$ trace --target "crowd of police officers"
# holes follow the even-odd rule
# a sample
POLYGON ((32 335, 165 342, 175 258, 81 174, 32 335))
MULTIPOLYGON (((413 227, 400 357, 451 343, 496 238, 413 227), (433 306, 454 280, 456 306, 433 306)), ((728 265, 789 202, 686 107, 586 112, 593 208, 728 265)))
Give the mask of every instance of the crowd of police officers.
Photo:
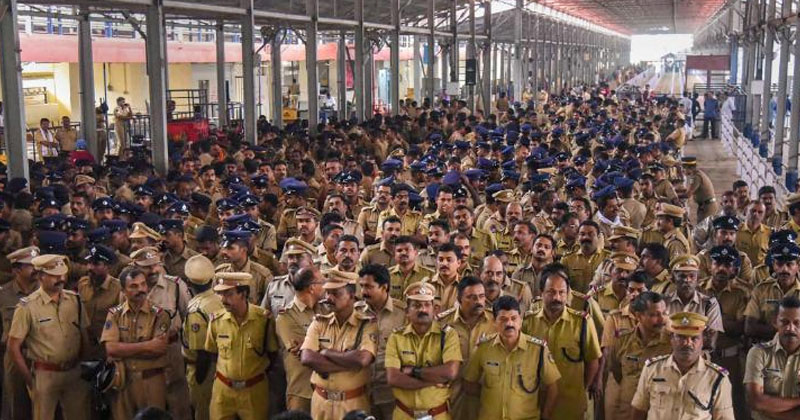
POLYGON ((550 95, 542 91, 527 103, 497 104, 496 113, 470 112, 465 103, 403 104, 400 117, 376 116, 367 122, 331 121, 312 137, 298 124, 280 130, 261 121, 257 145, 248 144, 234 131, 220 131, 211 139, 172 145, 170 173, 157 177, 143 152, 129 149, 98 166, 89 162, 32 164, 30 180, 2 178, 0 218, 0 310, 3 350, 2 419, 131 419, 144 409, 175 419, 355 418, 398 419, 800 419, 800 193, 779 198, 769 185, 754 191, 738 180, 718 198, 701 162, 682 153, 690 138, 683 106, 671 98, 619 97, 602 84, 550 95))

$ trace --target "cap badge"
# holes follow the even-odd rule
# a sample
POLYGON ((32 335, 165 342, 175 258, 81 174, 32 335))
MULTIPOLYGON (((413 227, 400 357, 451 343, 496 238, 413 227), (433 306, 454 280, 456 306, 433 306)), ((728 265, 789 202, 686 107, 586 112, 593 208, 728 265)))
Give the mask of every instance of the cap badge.
POLYGON ((688 326, 690 322, 688 318, 687 317, 683 317, 685 318, 682 318, 681 323, 682 326, 688 326))

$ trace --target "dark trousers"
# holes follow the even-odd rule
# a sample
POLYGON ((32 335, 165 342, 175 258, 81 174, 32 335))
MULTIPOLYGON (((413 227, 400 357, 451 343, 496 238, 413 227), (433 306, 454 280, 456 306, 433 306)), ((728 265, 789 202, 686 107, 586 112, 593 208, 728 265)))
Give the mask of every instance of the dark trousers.
POLYGON ((701 137, 705 139, 708 138, 709 130, 709 125, 711 128, 711 138, 714 139, 718 138, 719 130, 719 120, 715 118, 705 118, 703 125, 702 135, 701 137))

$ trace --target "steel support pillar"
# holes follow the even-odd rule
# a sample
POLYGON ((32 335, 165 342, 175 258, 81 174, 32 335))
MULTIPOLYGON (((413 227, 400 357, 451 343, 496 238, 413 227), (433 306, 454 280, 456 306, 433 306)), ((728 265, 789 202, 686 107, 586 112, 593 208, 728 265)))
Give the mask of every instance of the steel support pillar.
POLYGON ((539 60, 541 59, 541 55, 539 52, 539 47, 541 40, 540 27, 540 19, 538 15, 533 17, 533 24, 534 28, 530 35, 534 40, 530 47, 529 58, 533 57, 531 61, 530 60, 532 80, 532 92, 536 93, 538 91, 539 81, 539 71, 540 67, 539 60))
POLYGON ((166 116, 166 93, 167 87, 166 72, 167 62, 165 56, 164 14, 162 5, 160 0, 156 0, 153 5, 147 6, 147 16, 146 63, 148 76, 150 108, 152 159, 156 171, 162 175, 166 175, 168 168, 168 158, 166 116))
POLYGON ((306 0, 306 12, 310 19, 306 26, 306 42, 305 49, 307 73, 308 109, 309 133, 314 136, 317 132, 317 126, 320 122, 319 115, 319 89, 317 59, 317 49, 318 39, 317 34, 318 16, 319 12, 318 7, 318 0, 306 0))
POLYGON ((450 46, 448 45, 445 47, 443 43, 439 43, 442 46, 441 51, 440 69, 441 81, 441 97, 444 98, 446 94, 448 82, 449 82, 449 68, 450 46))
POLYGON ((337 56, 337 89, 338 117, 340 121, 348 119, 347 108, 346 81, 346 55, 347 57, 346 48, 346 34, 344 30, 341 30, 338 37, 337 56))
POLYGON ((419 104, 423 96, 422 89, 423 89, 422 78, 423 66, 420 49, 421 45, 419 36, 415 35, 413 37, 413 50, 414 78, 414 100, 419 104))
POLYGON ((282 117, 283 106, 282 89, 283 80, 282 76, 281 46, 282 30, 278 30, 270 46, 270 59, 272 67, 271 77, 272 79, 272 116, 273 124, 281 128, 283 124, 282 117))
POLYGON ((226 75, 225 52, 224 20, 218 20, 216 27, 216 68, 218 115, 218 127, 222 128, 228 124, 228 101, 226 89, 226 75))
POLYGON ((391 82, 390 90, 391 108, 392 115, 398 115, 399 111, 400 87, 399 81, 400 65, 400 4, 399 0, 391 0, 390 5, 391 22, 393 29, 390 36, 391 40, 390 62, 391 82))
POLYGON ((457 3, 455 1, 451 2, 450 15, 449 14, 450 20, 451 39, 450 60, 450 69, 448 81, 451 82, 459 82, 460 76, 460 52, 458 36, 457 3))
POLYGON ((79 63, 80 85, 80 101, 82 134, 88 145, 88 149, 93 155, 97 157, 98 162, 102 162, 107 153, 107 148, 101 151, 98 144, 97 129, 97 125, 95 111, 95 97, 92 44, 90 14, 83 11, 79 17, 79 63))
MULTIPOLYGON (((765 55, 763 74, 763 90, 761 98, 761 110, 759 128, 762 141, 768 141, 771 149, 775 146, 770 137, 770 131, 769 122, 772 76, 772 64, 774 57, 774 51, 775 31, 771 28, 765 28, 766 37, 764 49, 765 55)), ((776 0, 769 0, 767 11, 767 21, 771 20, 775 15, 776 5, 776 0)))
MULTIPOLYGON (((797 105, 800 104, 800 77, 795 76, 793 79, 791 100, 792 104, 790 116, 790 129, 789 150, 787 158, 789 171, 797 175, 798 167, 798 152, 800 141, 800 106, 797 105)), ((800 75, 800 45, 800 39, 795 38, 794 49, 794 58, 793 75, 800 75)), ((795 23, 796 34, 800 29, 800 20, 795 23)))
POLYGON ((365 105, 364 100, 365 96, 364 87, 365 89, 364 78, 364 52, 365 48, 364 41, 364 19, 363 15, 364 9, 363 4, 365 0, 354 0, 355 10, 355 19, 357 23, 355 28, 354 45, 355 64, 354 67, 354 101, 356 105, 356 117, 359 122, 364 121, 365 111, 365 105))
POLYGON ((426 96, 430 102, 430 106, 434 107, 435 91, 435 71, 436 67, 435 50, 435 0, 428 0, 428 6, 427 17, 429 34, 427 35, 428 55, 428 59, 426 76, 428 77, 426 88, 427 89, 426 96))
POLYGON ((491 54, 492 50, 492 30, 491 7, 491 2, 488 0, 484 0, 484 30, 486 37, 486 43, 483 52, 483 70, 482 81, 483 83, 482 96, 484 116, 488 116, 491 112, 491 94, 492 72, 493 63, 491 54))
POLYGON ((373 117, 375 76, 374 71, 375 70, 374 63, 374 53, 372 41, 368 39, 365 46, 366 50, 365 53, 364 88, 365 119, 369 119, 373 117))
MULTIPOLYGON (((475 4, 476 0, 469 0, 469 39, 466 50, 467 59, 475 60, 476 65, 477 67, 477 51, 475 17, 475 4)), ((475 99, 476 86, 472 85, 468 85, 468 96, 467 98, 470 111, 474 112, 476 104, 475 99)), ((476 67, 475 71, 476 79, 480 68, 476 67)))
MULTIPOLYGON (((790 31, 788 27, 780 29, 778 33, 780 45, 778 67, 778 81, 777 104, 775 128, 775 145, 773 153, 782 156, 785 164, 786 154, 784 148, 784 142, 786 122, 787 83, 788 75, 789 49, 791 42, 790 31)), ((791 12, 791 2, 783 2, 781 15, 784 16, 791 12)))
POLYGON ((24 104, 22 89, 22 70, 20 52, 20 44, 18 30, 18 10, 16 0, 0 0, 0 7, 5 11, 0 18, 0 79, 2 83, 3 112, 4 120, 4 138, 8 160, 8 178, 22 177, 29 178, 26 133, 26 124, 24 104))
POLYGON ((244 114, 243 129, 244 127, 243 139, 251 144, 257 144, 257 130, 255 73, 254 32, 253 0, 241 0, 241 7, 245 9, 246 13, 241 19, 242 64, 243 70, 243 102, 244 114))

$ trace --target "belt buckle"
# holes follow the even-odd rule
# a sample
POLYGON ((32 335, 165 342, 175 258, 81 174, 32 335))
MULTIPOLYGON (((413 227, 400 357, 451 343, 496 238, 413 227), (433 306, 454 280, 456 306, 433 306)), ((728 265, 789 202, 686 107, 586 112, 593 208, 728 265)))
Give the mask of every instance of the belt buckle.
POLYGON ((238 390, 244 389, 246 386, 246 381, 240 381, 232 380, 231 383, 231 388, 238 390))
POLYGON ((327 399, 333 401, 344 401, 345 393, 342 391, 337 391, 327 390, 327 399))
POLYGON ((413 411, 414 415, 414 419, 417 420, 432 420, 434 417, 430 415, 428 410, 415 410, 413 411))

